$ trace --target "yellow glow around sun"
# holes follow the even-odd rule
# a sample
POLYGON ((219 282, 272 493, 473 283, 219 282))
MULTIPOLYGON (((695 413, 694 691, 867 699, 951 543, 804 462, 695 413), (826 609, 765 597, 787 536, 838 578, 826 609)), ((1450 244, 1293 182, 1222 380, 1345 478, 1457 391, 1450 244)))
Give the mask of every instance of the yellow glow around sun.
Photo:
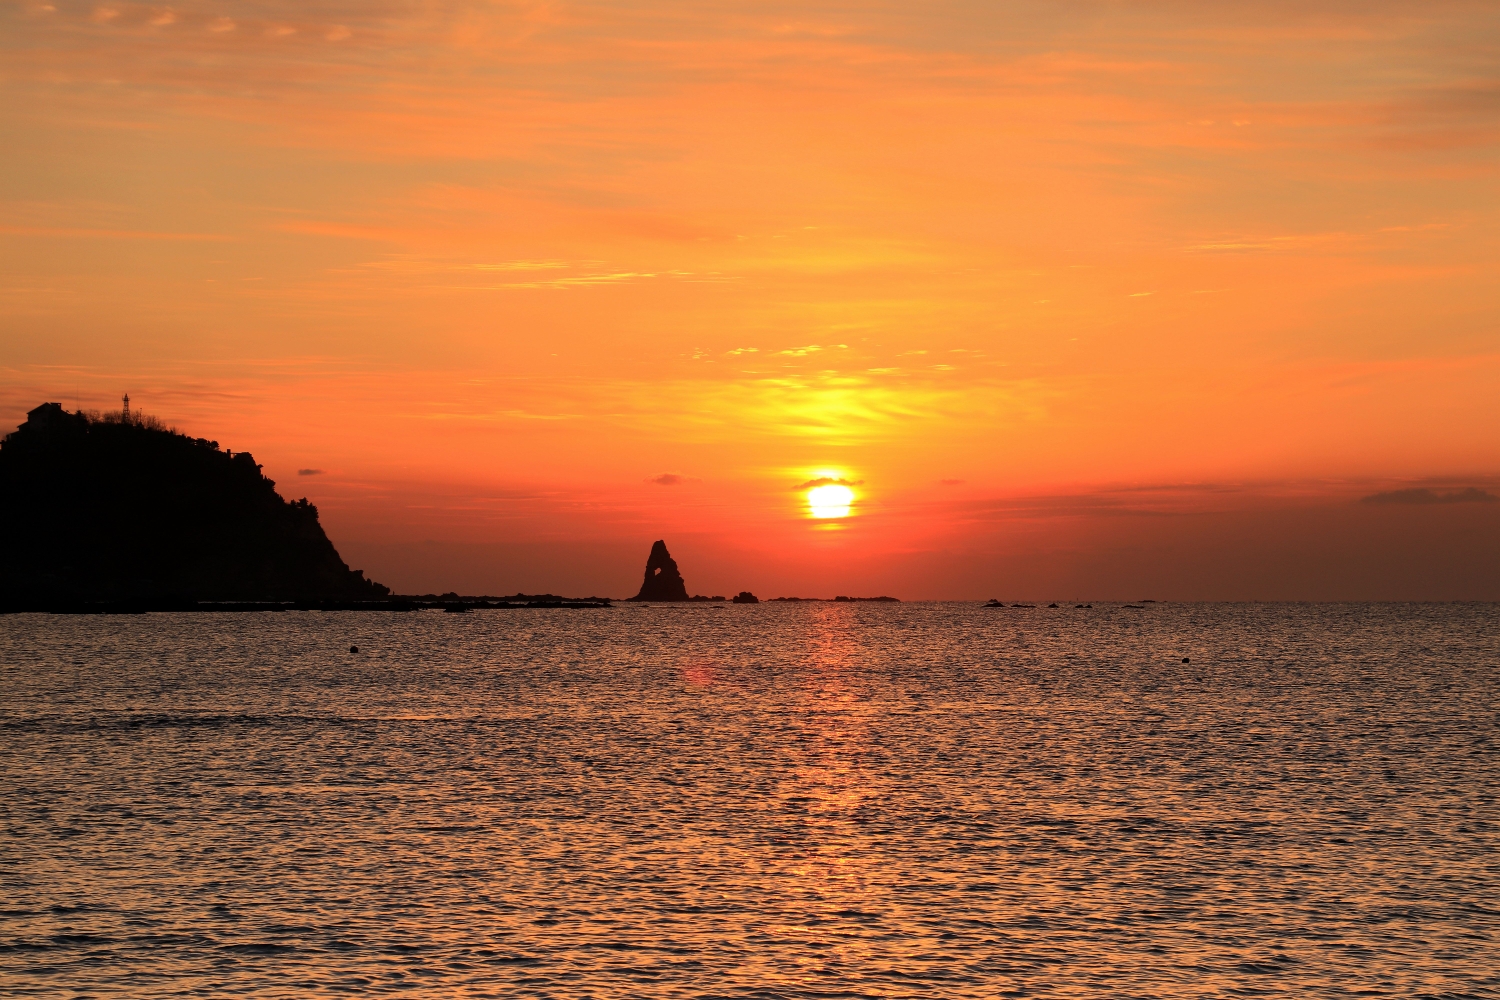
POLYGON ((816 518, 840 518, 849 516, 854 494, 850 488, 836 484, 818 486, 808 491, 807 499, 811 515, 816 518))

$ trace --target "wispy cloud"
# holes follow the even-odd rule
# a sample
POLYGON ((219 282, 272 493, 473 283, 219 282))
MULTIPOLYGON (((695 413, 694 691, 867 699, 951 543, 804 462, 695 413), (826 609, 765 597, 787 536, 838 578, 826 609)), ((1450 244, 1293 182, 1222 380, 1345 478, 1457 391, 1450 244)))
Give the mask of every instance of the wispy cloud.
POLYGON ((1429 488, 1411 488, 1377 493, 1361 498, 1362 503, 1380 505, 1435 505, 1469 503, 1500 503, 1500 497, 1475 487, 1441 490, 1429 488))
POLYGON ((533 271, 567 269, 577 265, 567 261, 555 260, 515 260, 491 263, 481 263, 472 265, 474 269, 484 271, 533 271))
POLYGON ((170 232, 118 229, 44 226, 10 226, 0 225, 0 234, 61 239, 136 240, 153 241, 202 242, 226 242, 236 238, 228 235, 212 233, 170 232))
POLYGON ((824 486, 835 485, 851 487, 864 485, 864 480, 853 480, 837 477, 825 477, 811 479, 792 488, 795 492, 824 486))
MULTIPOLYGON (((622 272, 597 273, 525 282, 509 282, 497 287, 521 289, 536 288, 548 288, 559 289, 640 282, 658 278, 664 276, 653 272, 620 271, 622 272)), ((677 273, 665 276, 676 277, 677 273)))

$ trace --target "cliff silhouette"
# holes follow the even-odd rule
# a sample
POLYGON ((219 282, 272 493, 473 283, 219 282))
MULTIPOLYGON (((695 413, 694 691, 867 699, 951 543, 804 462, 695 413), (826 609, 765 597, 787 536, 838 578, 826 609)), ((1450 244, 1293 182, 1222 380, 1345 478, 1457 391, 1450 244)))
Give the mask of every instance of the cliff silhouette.
POLYGON ((653 545, 648 558, 641 590, 631 601, 686 601, 690 600, 682 577, 675 561, 671 557, 663 540, 657 540, 653 545))
POLYGON ((124 412, 105 416, 68 413, 58 403, 46 403, 29 412, 27 422, 0 442, 0 599, 12 605, 41 605, 51 601, 206 600, 210 601, 367 600, 384 598, 390 591, 346 566, 320 525, 316 508, 305 499, 285 502, 248 452, 221 451, 217 442, 176 433, 150 418, 124 412))

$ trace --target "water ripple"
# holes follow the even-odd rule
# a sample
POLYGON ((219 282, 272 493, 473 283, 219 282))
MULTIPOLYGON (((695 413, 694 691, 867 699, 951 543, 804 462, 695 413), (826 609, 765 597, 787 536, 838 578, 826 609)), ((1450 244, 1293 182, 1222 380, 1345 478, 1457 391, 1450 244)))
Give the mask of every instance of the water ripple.
POLYGON ((1500 996, 1496 727, 1500 621, 1495 605, 1153 605, 1082 610, 831 604, 508 611, 464 615, 322 613, 0 617, 0 985, 7 996, 68 997, 416 995, 462 997, 1471 997, 1500 996))

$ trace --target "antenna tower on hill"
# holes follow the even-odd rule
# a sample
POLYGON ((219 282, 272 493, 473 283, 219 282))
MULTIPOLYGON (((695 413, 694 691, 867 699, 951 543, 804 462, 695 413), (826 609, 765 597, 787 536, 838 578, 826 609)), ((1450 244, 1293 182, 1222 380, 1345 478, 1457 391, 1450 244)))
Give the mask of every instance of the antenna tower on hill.
POLYGON ((130 422, 130 398, 127 392, 123 397, 123 405, 122 410, 123 422, 130 422))

